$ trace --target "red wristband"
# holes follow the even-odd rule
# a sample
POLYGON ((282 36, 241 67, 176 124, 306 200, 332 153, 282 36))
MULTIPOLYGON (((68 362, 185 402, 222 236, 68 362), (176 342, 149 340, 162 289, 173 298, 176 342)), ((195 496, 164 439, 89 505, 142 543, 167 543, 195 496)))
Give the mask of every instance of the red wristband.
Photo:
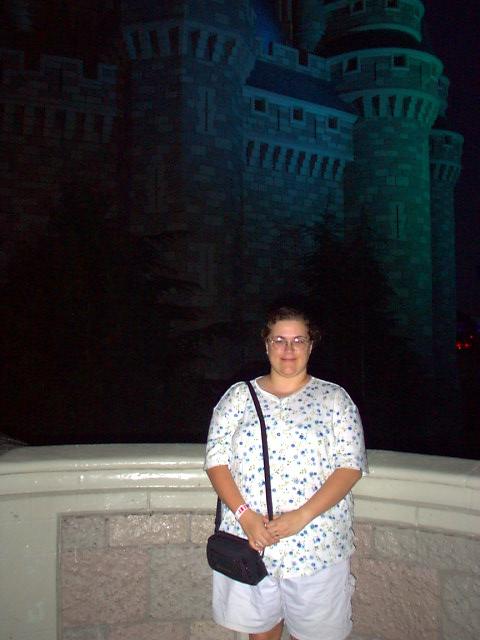
POLYGON ((235 519, 238 521, 245 511, 249 510, 249 506, 248 505, 244 503, 245 504, 241 504, 237 509, 234 514, 235 519))

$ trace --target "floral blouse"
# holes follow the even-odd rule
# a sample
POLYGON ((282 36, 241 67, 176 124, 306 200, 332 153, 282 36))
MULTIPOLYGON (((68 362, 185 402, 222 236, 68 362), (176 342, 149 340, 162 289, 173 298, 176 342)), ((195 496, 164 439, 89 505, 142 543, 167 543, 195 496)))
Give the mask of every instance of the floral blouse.
MULTIPOLYGON (((262 389, 252 380, 264 415, 267 431, 272 492, 273 512, 278 514, 296 509, 305 503, 337 468, 353 468, 367 472, 367 465, 361 421, 356 407, 344 389, 335 384, 311 377, 308 383, 298 391, 282 399, 262 389)), ((260 425, 247 385, 242 381, 229 388, 214 409, 208 436, 205 469, 221 465, 227 465, 246 503, 257 512, 267 515, 260 425)), ((353 501, 350 492, 336 505, 310 522, 303 530, 265 549, 264 561, 270 574, 279 577, 295 577, 314 574, 322 569, 349 557, 353 551, 352 515, 353 501)), ((228 507, 222 505, 221 529, 245 538, 243 530, 228 507)))

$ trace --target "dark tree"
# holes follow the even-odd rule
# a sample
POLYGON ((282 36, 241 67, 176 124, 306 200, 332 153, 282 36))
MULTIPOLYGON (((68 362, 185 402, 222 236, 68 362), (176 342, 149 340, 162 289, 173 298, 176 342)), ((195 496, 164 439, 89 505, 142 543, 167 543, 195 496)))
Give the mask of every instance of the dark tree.
POLYGON ((13 261, 3 290, 1 318, 3 329, 2 403, 3 431, 32 444, 156 440, 168 439, 168 426, 162 418, 166 411, 165 380, 168 376, 168 349, 172 320, 189 315, 189 309, 175 304, 174 287, 178 289, 184 286, 178 279, 167 277, 162 259, 161 240, 137 237, 108 214, 108 207, 103 196, 82 185, 76 185, 66 191, 56 211, 52 213, 46 234, 34 244, 24 246, 13 261))
POLYGON ((324 334, 320 349, 315 353, 311 364, 321 376, 345 386, 360 408, 365 425, 368 447, 373 448, 426 451, 432 446, 431 401, 431 383, 420 361, 406 339, 399 337, 391 310, 391 289, 361 229, 348 242, 328 223, 318 230, 315 249, 308 258, 304 274, 311 302, 324 334))

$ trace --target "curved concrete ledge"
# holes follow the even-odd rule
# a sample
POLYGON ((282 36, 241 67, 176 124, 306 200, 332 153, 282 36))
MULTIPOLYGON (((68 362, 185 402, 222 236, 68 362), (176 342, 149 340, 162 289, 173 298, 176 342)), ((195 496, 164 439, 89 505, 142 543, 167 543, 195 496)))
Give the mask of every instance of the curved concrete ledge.
MULTIPOLYGON (((198 572, 205 570, 204 545, 211 528, 216 499, 203 470, 204 446, 195 444, 126 444, 43 447, 26 447, 10 450, 0 456, 0 575, 9 579, 0 581, 0 610, 2 614, 2 633, 11 640, 51 640, 63 638, 62 626, 65 622, 65 601, 62 608, 58 601, 67 538, 60 531, 70 531, 70 541, 90 535, 88 527, 92 528, 92 553, 98 553, 97 544, 106 545, 103 556, 116 564, 121 548, 138 561, 146 559, 142 545, 153 544, 158 562, 158 545, 166 544, 168 549, 195 554, 198 572), (105 527, 105 532, 99 539, 96 527, 105 527), (116 526, 117 537, 105 542, 116 526), (142 548, 135 551, 134 546, 138 542, 142 548)), ((439 562, 438 575, 445 576, 446 550, 437 560, 435 554, 441 540, 444 547, 455 544, 454 558, 463 563, 450 569, 464 580, 465 572, 475 572, 480 530, 480 462, 467 460, 381 451, 369 451, 370 474, 355 487, 359 572, 367 583, 370 569, 383 562, 381 571, 392 568, 392 580, 401 578, 395 554, 408 540, 407 571, 423 576, 433 563, 439 562)), ((397 619, 403 621, 412 607, 406 590, 404 606, 397 619)), ((397 626, 405 638, 417 624, 414 620, 409 627, 397 626)), ((479 626, 473 621, 470 626, 474 630, 464 638, 474 638, 479 626)), ((185 637, 196 640, 211 635, 203 636, 185 631, 185 637)), ((208 623, 203 613, 196 629, 208 623)), ((190 596, 194 605, 199 595, 192 591, 190 596)), ((440 637, 451 640, 454 636, 442 632, 440 637)), ((376 574, 370 579, 373 586, 379 582, 376 574)), ((382 637, 397 639, 386 631, 382 637)), ((80 548, 80 556, 91 551, 80 548)), ((75 551, 73 571, 77 570, 75 551)))
MULTIPOLYGON (((203 468, 204 445, 195 444, 116 444, 112 445, 85 445, 42 447, 25 447, 8 451, 0 457, 0 496, 51 494, 55 495, 114 492, 144 494, 144 505, 147 509, 155 505, 155 496, 168 490, 196 492, 194 509, 208 509, 214 504, 214 496, 203 468)), ((476 535, 480 532, 480 461, 386 451, 370 450, 369 455, 370 473, 355 487, 356 517, 476 535)))

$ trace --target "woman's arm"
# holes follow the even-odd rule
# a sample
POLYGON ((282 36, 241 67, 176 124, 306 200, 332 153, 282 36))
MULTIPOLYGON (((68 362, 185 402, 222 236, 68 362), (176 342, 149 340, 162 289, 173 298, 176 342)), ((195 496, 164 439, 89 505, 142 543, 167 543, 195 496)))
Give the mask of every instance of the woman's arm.
MULTIPOLYGON (((207 469, 207 474, 217 494, 223 503, 234 513, 245 502, 233 478, 227 465, 221 465, 207 469)), ((239 522, 249 541, 250 546, 256 550, 260 550, 264 547, 273 544, 275 540, 270 532, 265 528, 266 518, 250 509, 241 514, 239 522)))
POLYGON ((334 471, 327 479, 320 489, 301 507, 295 510, 282 514, 266 524, 267 530, 274 536, 281 538, 287 537, 295 534, 302 530, 306 525, 319 515, 327 511, 345 497, 363 474, 359 469, 339 468, 334 471))

